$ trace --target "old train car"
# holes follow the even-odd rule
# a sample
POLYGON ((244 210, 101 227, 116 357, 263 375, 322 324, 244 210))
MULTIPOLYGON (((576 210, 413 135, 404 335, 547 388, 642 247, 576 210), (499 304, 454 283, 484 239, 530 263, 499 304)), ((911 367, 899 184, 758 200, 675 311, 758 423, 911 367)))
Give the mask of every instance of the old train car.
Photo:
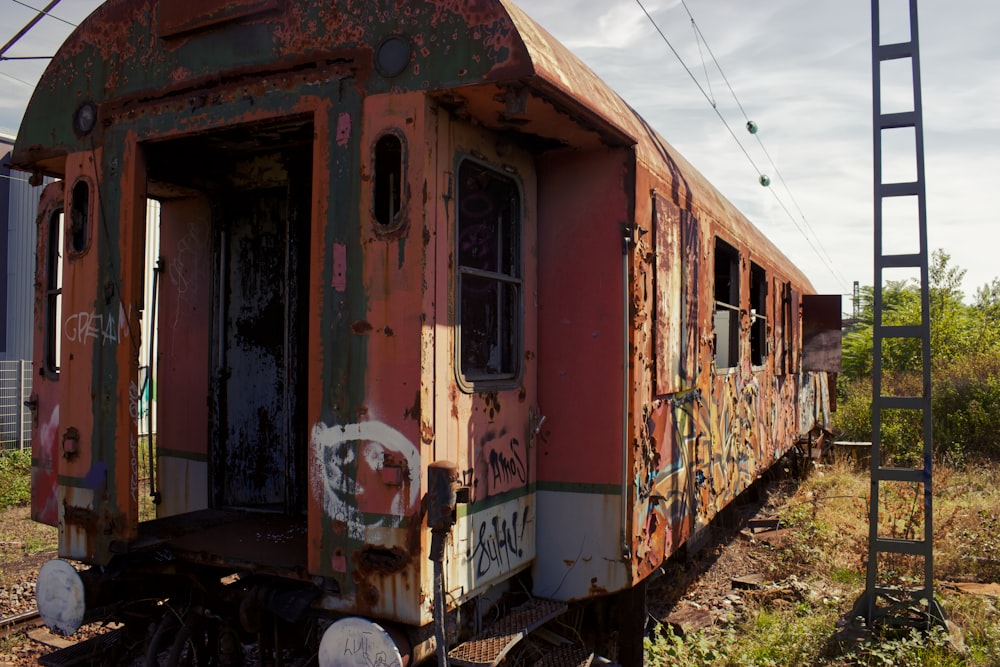
POLYGON ((594 653, 641 665, 642 591, 656 569, 794 444, 827 425, 840 305, 814 295, 806 277, 601 80, 509 0, 407 0, 108 0, 67 39, 38 85, 20 129, 12 162, 22 170, 61 179, 44 189, 38 221, 32 516, 59 527, 59 556, 38 577, 38 603, 47 624, 66 634, 99 617, 123 623, 122 651, 146 656, 146 662, 239 664, 251 642, 263 661, 302 660, 324 665, 413 664, 435 653, 452 664, 496 664, 511 647, 475 638, 496 617, 525 632, 570 608, 584 611, 562 618, 594 653), (156 437, 140 436, 140 403, 152 387, 156 437), (621 621, 616 631, 602 633, 601 612, 621 621), (146 205, 156 200, 160 214, 149 222, 146 205))

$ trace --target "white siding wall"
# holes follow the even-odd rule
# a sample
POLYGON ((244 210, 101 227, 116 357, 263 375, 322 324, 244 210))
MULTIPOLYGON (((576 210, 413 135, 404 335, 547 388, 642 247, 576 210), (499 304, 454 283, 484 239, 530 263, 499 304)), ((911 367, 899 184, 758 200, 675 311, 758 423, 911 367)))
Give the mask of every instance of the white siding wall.
MULTIPOLYGON (((31 359, 33 311, 33 285, 35 262, 36 217, 38 200, 43 186, 33 187, 27 183, 28 175, 22 172, 3 169, 0 173, 0 188, 5 188, 9 194, 7 210, 0 211, 0 228, 7 237, 7 255, 5 265, 6 309, 2 325, 5 332, 6 345, 0 345, 0 360, 31 359)), ((12 139, 0 136, 0 163, 8 162, 12 139)))

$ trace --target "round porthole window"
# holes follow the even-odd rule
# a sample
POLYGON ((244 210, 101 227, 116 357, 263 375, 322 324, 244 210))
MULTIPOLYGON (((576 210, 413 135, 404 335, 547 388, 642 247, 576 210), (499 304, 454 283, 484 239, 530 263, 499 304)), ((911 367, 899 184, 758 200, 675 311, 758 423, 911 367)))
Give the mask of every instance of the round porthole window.
POLYGON ((411 55, 411 46, 409 40, 401 35, 394 35, 383 39, 376 49, 375 58, 375 67, 382 76, 389 78, 397 76, 405 70, 409 63, 411 55))

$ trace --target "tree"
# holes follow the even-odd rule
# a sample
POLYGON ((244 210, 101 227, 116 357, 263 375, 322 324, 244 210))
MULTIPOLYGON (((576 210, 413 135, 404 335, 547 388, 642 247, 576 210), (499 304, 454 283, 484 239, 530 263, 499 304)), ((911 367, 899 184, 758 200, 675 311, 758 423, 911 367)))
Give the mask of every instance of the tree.
MULTIPOLYGON (((971 305, 964 304, 961 286, 966 270, 951 265, 949 255, 939 249, 933 253, 928 269, 928 284, 932 375, 932 416, 936 451, 956 453, 1000 456, 1000 278, 978 289, 971 305)), ((865 440, 871 437, 871 377, 873 365, 874 288, 862 288, 858 324, 843 337, 843 371, 839 383, 840 407, 836 422, 849 438, 865 440)), ((920 371, 923 362, 920 341, 915 338, 884 338, 882 346, 882 394, 888 396, 912 396, 921 394, 923 383, 920 371)), ((881 322, 886 325, 914 325, 922 322, 920 286, 917 280, 886 281, 881 291, 883 309, 881 322)), ((893 443, 918 442, 922 437, 920 426, 900 422, 893 434, 893 443)))

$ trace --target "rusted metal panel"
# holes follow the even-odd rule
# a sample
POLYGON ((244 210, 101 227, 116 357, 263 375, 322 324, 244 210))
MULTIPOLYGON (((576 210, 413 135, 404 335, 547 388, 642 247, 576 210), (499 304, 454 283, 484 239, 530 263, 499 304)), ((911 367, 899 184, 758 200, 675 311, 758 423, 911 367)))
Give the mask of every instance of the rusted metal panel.
POLYGON ((541 387, 540 403, 547 418, 541 433, 539 467, 541 484, 621 485, 622 481, 621 447, 622 435, 622 395, 626 390, 623 370, 627 314, 622 281, 623 220, 630 218, 628 152, 608 150, 581 154, 559 154, 542 159, 539 169, 544 187, 540 189, 539 214, 539 258, 540 372, 547 380, 541 387))
POLYGON ((594 595, 601 595, 626 588, 631 581, 627 565, 622 560, 619 528, 623 509, 619 484, 606 487, 603 494, 591 486, 582 485, 578 488, 566 487, 539 491, 537 520, 539 557, 533 569, 534 594, 540 597, 561 600, 582 600, 594 595))
MULTIPOLYGON (((106 347, 109 353, 122 343, 121 315, 123 311, 116 297, 106 302, 104 295, 105 278, 100 269, 100 255, 108 238, 96 233, 98 226, 90 224, 85 242, 79 244, 81 251, 65 253, 63 274, 59 428, 60 456, 60 504, 67 507, 79 507, 92 513, 100 510, 93 504, 114 491, 108 465, 97 435, 101 426, 94 403, 102 399, 95 389, 102 386, 99 361, 106 347), (87 503, 77 502, 74 498, 83 498, 87 503)), ((103 531, 86 530, 86 526, 64 522, 60 533, 59 556, 91 560, 96 554, 98 537, 103 531)), ((78 182, 93 184, 101 155, 101 150, 73 155, 67 162, 67 201, 71 198, 73 189, 78 182)), ((90 222, 95 220, 97 197, 91 197, 90 222)), ((126 327, 125 345, 129 344, 126 327)), ((73 209, 69 200, 66 207, 73 209)))
MULTIPOLYGON (((370 93, 461 86, 496 78, 508 80, 531 74, 530 59, 503 5, 493 2, 472 4, 456 0, 410 2, 405 12, 370 4, 362 5, 346 0, 334 3, 274 2, 270 0, 224 3, 213 0, 207 3, 111 0, 97 9, 59 50, 35 92, 14 156, 15 162, 57 172, 66 153, 87 147, 92 139, 74 136, 71 120, 79 100, 93 100, 102 118, 147 101, 181 93, 185 104, 192 100, 187 91, 225 79, 257 83, 263 72, 287 72, 311 63, 349 62, 354 72, 354 84, 370 93), (412 54, 403 72, 394 77, 381 77, 373 67, 376 46, 389 35, 401 35, 408 40, 412 54), (102 77, 91 77, 89 63, 103 62, 102 77), (172 34, 180 29, 189 31, 164 41, 156 30, 172 34), (448 46, 438 46, 437 35, 445 36, 448 46), (208 30, 192 30, 217 22, 208 30)), ((193 105, 208 102, 194 98, 193 105)))
MULTIPOLYGON (((772 335, 788 339, 786 367, 796 369, 798 295, 812 291, 803 275, 601 81, 512 5, 500 2, 412 1, 405 11, 345 0, 312 3, 279 0, 161 4, 153 0, 110 0, 65 45, 38 87, 16 157, 20 164, 102 184, 107 236, 68 260, 63 382, 55 445, 73 451, 60 468, 64 555, 104 563, 112 541, 129 542, 136 534, 135 397, 143 212, 146 196, 165 199, 161 233, 169 278, 163 280, 160 322, 162 515, 181 514, 213 505, 276 509, 296 530, 289 544, 296 577, 321 577, 324 609, 424 625, 431 621, 430 531, 423 524, 422 500, 429 464, 449 461, 459 471, 469 502, 460 508, 447 551, 449 603, 465 601, 533 566, 536 594, 576 600, 619 592, 645 578, 793 443, 799 425, 822 419, 829 391, 823 376, 785 377, 774 358, 751 369, 748 340, 733 370, 711 374, 711 252, 717 234, 739 249, 743 274, 752 261, 795 287, 778 327, 776 307, 772 335), (92 134, 73 132, 68 122, 80 100, 93 100, 99 114, 92 134), (519 259, 503 274, 498 230, 517 231, 485 215, 517 211, 520 236, 506 234, 503 248, 519 259), (403 38, 401 60, 389 74, 377 49, 385 36, 403 38), (467 304, 478 280, 503 308, 485 298, 469 322, 467 304), (519 318, 524 331, 498 345, 502 325, 519 318), (472 355, 469 340, 505 353, 472 355), (378 162, 399 153, 399 169, 378 162)), ((191 539, 176 545, 195 563, 261 566, 254 554, 191 539)), ((747 288, 741 294, 740 333, 748 332, 747 288)))
POLYGON ((192 30, 200 29, 226 22, 248 17, 276 9, 280 6, 280 0, 244 0, 235 3, 231 0, 200 0, 194 1, 173 0, 158 4, 159 36, 166 37, 192 30))
POLYGON ((841 307, 841 295, 807 295, 802 298, 802 367, 804 371, 822 371, 837 373, 841 371, 841 342, 842 336, 841 307))
POLYGON ((575 600, 589 595, 592 580, 604 591, 617 591, 629 584, 629 568, 623 557, 626 549, 623 485, 630 484, 623 461, 625 444, 623 396, 627 390, 625 375, 628 315, 623 278, 623 223, 631 218, 635 185, 630 152, 618 148, 547 155, 539 159, 539 373, 541 378, 539 403, 546 418, 539 435, 538 464, 539 505, 538 524, 538 559, 534 579, 537 594, 575 600), (587 521, 566 521, 567 516, 591 516, 587 521))
POLYGON ((699 220, 687 210, 682 210, 680 215, 682 251, 681 259, 683 270, 681 325, 681 343, 679 367, 680 380, 686 386, 690 387, 695 385, 701 372, 702 364, 701 356, 702 346, 701 334, 702 326, 702 312, 709 310, 702 307, 704 302, 701 296, 703 288, 701 250, 702 244, 699 220))
POLYGON ((643 473, 636 478, 636 500, 632 534, 632 551, 635 561, 633 569, 637 578, 642 579, 649 575, 687 539, 692 525, 694 502, 693 455, 696 449, 697 420, 691 404, 698 399, 695 394, 674 398, 658 399, 642 407, 645 420, 640 454, 637 458, 636 469, 643 473))
POLYGON ((790 331, 789 342, 790 342, 789 365, 789 372, 798 374, 801 370, 802 344, 802 322, 801 303, 802 293, 801 289, 797 289, 793 286, 790 286, 789 296, 790 308, 789 307, 790 317, 789 327, 790 331))
POLYGON ((62 311, 57 304, 61 298, 55 295, 54 291, 61 288, 61 267, 51 265, 52 260, 59 262, 63 254, 60 230, 62 223, 59 218, 63 208, 64 188, 62 181, 48 184, 43 191, 38 205, 34 307, 33 361, 36 370, 32 385, 32 442, 31 515, 33 520, 52 525, 59 525, 58 478, 62 454, 59 427, 59 387, 57 369, 49 368, 50 361, 58 362, 56 355, 61 328, 58 324, 58 313, 62 311), (49 325, 55 325, 55 331, 49 331, 49 325))
POLYGON ((157 475, 162 501, 157 510, 158 516, 163 517, 204 509, 208 507, 208 456, 209 334, 211 330, 211 291, 212 247, 211 204, 206 196, 163 201, 159 220, 160 250, 165 272, 158 283, 159 291, 157 381, 157 475))
POLYGON ((654 216, 653 225, 655 256, 654 270, 655 296, 654 304, 655 386, 656 394, 661 395, 673 393, 681 387, 680 373, 682 332, 683 284, 684 270, 681 235, 680 209, 676 204, 654 193, 654 216))
POLYGON ((771 319, 771 344, 772 367, 776 375, 784 375, 786 371, 787 360, 786 329, 786 283, 778 277, 773 277, 771 291, 772 314, 771 319))
MULTIPOLYGON (((470 502, 460 514, 448 560, 448 581, 469 597, 529 566, 536 557, 537 512, 538 440, 535 429, 539 421, 538 373, 536 233, 538 224, 536 167, 529 153, 499 141, 497 136, 455 119, 439 119, 438 134, 444 140, 440 165, 450 177, 438 195, 455 199, 443 201, 455 212, 438 217, 436 258, 438 326, 436 379, 440 401, 434 451, 454 453, 462 484, 470 489, 470 502), (462 229, 484 233, 480 256, 489 266, 504 267, 518 282, 520 332, 496 330, 518 357, 485 376, 478 357, 462 341, 462 305, 470 303, 475 295, 462 291, 455 270, 460 262, 469 263, 469 236, 459 234, 462 229), (505 245, 497 227, 477 225, 483 215, 494 216, 505 210, 506 228, 520 237, 518 248, 505 245), (474 181, 460 180, 462 173, 468 178, 478 175, 474 181)), ((481 329, 488 324, 480 309, 474 322, 481 329)), ((479 333, 472 340, 479 342, 492 339, 479 333)))
POLYGON ((218 360, 221 384, 217 396, 220 439, 213 444, 220 478, 215 480, 217 501, 222 506, 284 507, 287 485, 296 481, 294 453, 291 444, 297 440, 291 429, 297 410, 297 357, 294 353, 296 309, 301 300, 293 297, 296 287, 305 284, 304 270, 300 276, 298 256, 307 243, 295 238, 289 213, 297 207, 285 188, 242 191, 222 203, 224 219, 221 231, 223 238, 219 314, 224 329, 216 332, 225 355, 218 360))

